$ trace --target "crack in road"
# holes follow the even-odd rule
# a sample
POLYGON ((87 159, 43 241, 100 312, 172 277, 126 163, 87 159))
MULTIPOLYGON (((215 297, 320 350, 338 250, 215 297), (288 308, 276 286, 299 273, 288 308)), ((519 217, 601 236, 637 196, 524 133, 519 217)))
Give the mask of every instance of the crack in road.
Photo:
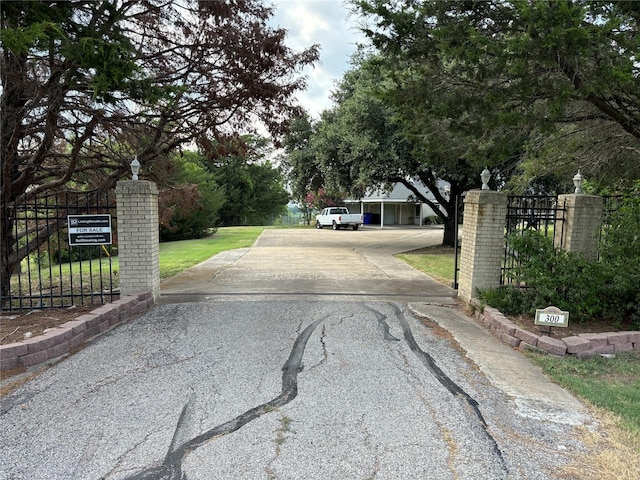
MULTIPOLYGON (((297 378, 302 369, 302 362, 308 340, 314 332, 330 315, 326 315, 310 324, 297 336, 289 356, 282 369, 282 386, 280 395, 268 402, 257 406, 232 419, 188 440, 184 440, 182 433, 187 427, 194 401, 193 395, 185 404, 179 417, 168 451, 161 465, 149 468, 137 474, 127 477, 127 480, 186 480, 186 474, 182 470, 182 462, 189 453, 208 442, 214 439, 234 432, 250 422, 287 404, 297 397, 298 391, 297 378)), ((389 303, 402 329, 406 344, 435 378, 454 396, 463 400, 478 421, 504 471, 508 472, 502 453, 497 443, 488 430, 487 424, 479 408, 479 404, 456 383, 444 373, 429 354, 420 348, 414 337, 410 326, 401 309, 395 303, 389 303)), ((369 306, 365 307, 375 315, 384 340, 397 342, 401 340, 391 334, 387 315, 369 306)), ((325 336, 326 328, 323 328, 321 342, 325 357, 326 353, 325 336)))
POLYGON ((299 335, 294 343, 289 357, 283 367, 281 394, 272 400, 251 409, 231 420, 215 427, 179 445, 174 445, 175 441, 179 436, 179 432, 187 426, 185 420, 188 416, 191 400, 186 403, 179 418, 169 450, 161 466, 152 467, 135 475, 127 477, 127 480, 186 480, 186 474, 182 472, 182 460, 192 451, 213 439, 236 431, 246 424, 275 409, 287 404, 297 396, 297 376, 301 369, 302 361, 307 342, 314 331, 330 315, 328 315, 313 322, 299 335))
POLYGON ((382 313, 369 306, 365 305, 365 306, 369 311, 373 312, 377 319, 379 327, 383 330, 383 338, 388 341, 401 341, 396 337, 390 334, 390 327, 387 321, 386 321, 388 317, 382 313))
POLYGON ((314 369, 326 363, 328 359, 328 355, 326 343, 326 324, 321 327, 319 342, 321 347, 322 355, 320 361, 310 367, 309 366, 309 370, 314 369))
POLYGON ((507 466, 500 449, 496 441, 490 433, 485 419, 480 410, 478 402, 474 399, 456 383, 444 373, 429 354, 421 349, 414 337, 409 324, 400 308, 396 304, 391 304, 403 330, 405 339, 409 347, 419 359, 442 385, 453 395, 463 400, 475 415, 479 421, 483 431, 488 440, 504 471, 508 472, 507 466))

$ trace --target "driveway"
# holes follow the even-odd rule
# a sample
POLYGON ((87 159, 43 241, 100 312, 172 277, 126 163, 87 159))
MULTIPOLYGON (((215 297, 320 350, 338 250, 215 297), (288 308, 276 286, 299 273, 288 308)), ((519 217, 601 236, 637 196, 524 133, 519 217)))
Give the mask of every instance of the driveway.
POLYGON ((442 240, 442 228, 383 229, 341 230, 278 229, 265 231, 252 248, 223 253, 163 283, 161 287, 163 302, 182 301, 188 298, 199 300, 206 298, 234 297, 283 299, 300 297, 311 298, 338 297, 365 300, 422 301, 426 298, 451 298, 454 292, 397 259, 393 258, 393 254, 440 244, 442 240))
POLYGON ((432 312, 454 311, 453 292, 391 257, 392 253, 438 243, 442 231, 425 229, 361 231, 266 230, 253 248, 221 255, 162 284, 163 300, 144 315, 105 334, 83 350, 44 372, 3 400, 1 417, 0 478, 5 479, 412 479, 560 479, 558 468, 582 447, 571 433, 587 417, 524 412, 503 389, 496 387, 449 338, 446 332, 413 316, 406 303, 416 301, 432 312))

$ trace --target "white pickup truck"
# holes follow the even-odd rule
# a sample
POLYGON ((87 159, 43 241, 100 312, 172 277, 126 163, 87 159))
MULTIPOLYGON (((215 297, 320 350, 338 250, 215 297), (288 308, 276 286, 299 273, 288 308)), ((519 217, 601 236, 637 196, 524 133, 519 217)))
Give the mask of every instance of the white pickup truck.
POLYGON ((346 228, 351 226, 353 230, 358 230, 359 226, 363 224, 363 217, 359 214, 350 214, 346 207, 329 207, 324 209, 316 218, 316 228, 321 229, 325 226, 331 226, 335 231, 342 227, 346 228))

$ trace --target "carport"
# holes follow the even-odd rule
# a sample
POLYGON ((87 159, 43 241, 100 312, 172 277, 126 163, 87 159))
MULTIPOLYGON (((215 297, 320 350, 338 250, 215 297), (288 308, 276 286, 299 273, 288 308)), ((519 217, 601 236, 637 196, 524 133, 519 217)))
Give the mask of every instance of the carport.
MULTIPOLYGON (((404 185, 397 182, 390 191, 381 188, 370 192, 364 197, 358 200, 352 199, 345 200, 345 204, 349 209, 351 213, 362 213, 365 225, 379 225, 381 229, 386 225, 423 225, 425 218, 435 215, 434 211, 426 204, 415 200, 414 194, 404 185)), ((415 182, 418 189, 435 202, 435 199, 425 186, 419 182, 415 182)))

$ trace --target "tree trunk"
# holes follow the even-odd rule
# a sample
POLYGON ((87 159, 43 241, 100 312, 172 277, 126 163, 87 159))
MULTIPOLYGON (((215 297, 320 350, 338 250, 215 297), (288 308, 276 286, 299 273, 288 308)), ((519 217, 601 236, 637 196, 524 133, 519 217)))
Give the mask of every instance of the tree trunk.
POLYGON ((463 216, 463 197, 458 194, 460 190, 459 185, 452 184, 452 192, 449 199, 441 204, 446 213, 446 216, 441 217, 444 224, 444 233, 442 246, 457 247, 456 229, 456 223, 461 223, 463 216), (456 213, 456 207, 458 210, 456 213))
POLYGON ((456 247, 456 219, 454 215, 451 215, 444 220, 444 232, 442 245, 445 246, 456 247))
POLYGON ((8 306, 11 288, 10 284, 11 277, 20 263, 16 261, 17 256, 11 251, 14 244, 14 240, 12 234, 13 221, 7 216, 12 212, 6 208, 2 208, 1 211, 2 218, 0 220, 0 295, 2 308, 8 306))

